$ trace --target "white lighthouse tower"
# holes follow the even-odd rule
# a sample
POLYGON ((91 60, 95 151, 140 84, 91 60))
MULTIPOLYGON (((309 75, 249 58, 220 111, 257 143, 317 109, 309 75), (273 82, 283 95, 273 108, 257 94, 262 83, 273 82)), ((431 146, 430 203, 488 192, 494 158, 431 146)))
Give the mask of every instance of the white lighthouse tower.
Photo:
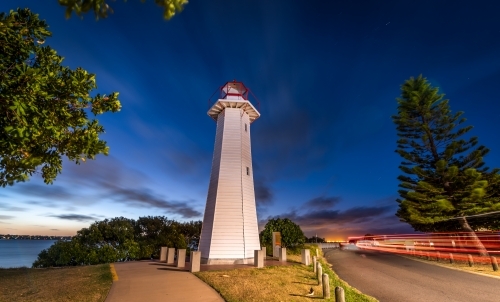
POLYGON ((256 108, 248 101, 248 89, 240 82, 233 81, 227 83, 220 88, 220 96, 208 113, 217 123, 214 151, 208 193, 199 246, 201 253, 201 262, 205 264, 242 264, 253 263, 254 250, 260 250, 255 198, 251 150, 250 126, 260 115, 256 108))

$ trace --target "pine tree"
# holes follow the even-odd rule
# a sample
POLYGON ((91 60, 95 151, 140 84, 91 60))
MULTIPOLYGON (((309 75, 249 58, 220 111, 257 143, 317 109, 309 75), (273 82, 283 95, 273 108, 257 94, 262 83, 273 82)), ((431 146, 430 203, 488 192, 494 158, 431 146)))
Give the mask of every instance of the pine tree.
MULTIPOLYGON (((490 151, 486 147, 479 145, 477 137, 464 138, 473 126, 464 126, 463 112, 452 113, 447 99, 421 75, 416 78, 410 78, 401 86, 401 97, 397 99, 398 105, 398 114, 392 117, 397 127, 398 141, 397 153, 404 159, 399 168, 405 173, 398 177, 400 190, 399 208, 396 215, 411 225, 416 231, 446 231, 450 220, 458 221, 461 230, 469 232, 482 255, 487 255, 485 248, 478 239, 468 221, 467 216, 500 210, 499 182, 500 183, 499 169, 491 170, 484 166, 483 157, 490 151)), ((476 230, 481 226, 476 226, 476 230)))

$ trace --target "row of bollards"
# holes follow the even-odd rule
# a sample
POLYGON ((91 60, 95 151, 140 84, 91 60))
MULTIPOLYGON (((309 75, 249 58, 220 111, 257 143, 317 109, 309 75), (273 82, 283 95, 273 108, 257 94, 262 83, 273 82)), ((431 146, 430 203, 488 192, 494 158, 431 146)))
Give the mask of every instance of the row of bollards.
MULTIPOLYGON (((498 271, 499 269, 497 260, 495 256, 490 256, 490 262, 492 266, 493 271, 498 271)), ((467 254, 467 262, 470 268, 474 266, 474 260, 471 254, 467 254)), ((454 264, 456 262, 452 253, 449 253, 448 256, 449 262, 450 264, 454 264)), ((439 251, 437 251, 436 254, 436 261, 440 262, 441 255, 439 251)), ((424 257, 428 260, 432 260, 430 254, 431 253, 426 252, 424 257)))
MULTIPOLYGON (((313 256, 313 270, 316 274, 318 281, 318 285, 323 287, 322 288, 323 294, 323 299, 329 299, 330 297, 330 288, 329 275, 323 272, 322 266, 320 262, 318 261, 316 256, 313 256)), ((344 289, 341 287, 336 286, 338 287, 335 287, 335 301, 338 302, 345 302, 345 296, 344 289)))
MULTIPOLYGON (((166 262, 166 264, 175 264, 176 267, 180 268, 184 268, 186 263, 186 249, 177 249, 177 258, 174 263, 175 248, 161 247, 160 252, 160 262, 166 262)), ((201 257, 201 251, 191 251, 190 258, 191 265, 190 272, 196 272, 200 271, 201 257)))

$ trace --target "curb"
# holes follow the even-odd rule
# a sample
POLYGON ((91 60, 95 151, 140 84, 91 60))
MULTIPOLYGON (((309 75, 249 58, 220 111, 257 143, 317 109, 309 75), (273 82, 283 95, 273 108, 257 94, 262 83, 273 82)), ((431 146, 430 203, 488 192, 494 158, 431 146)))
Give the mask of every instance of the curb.
POLYGON ((426 263, 450 269, 467 273, 469 273, 484 276, 497 279, 500 279, 500 277, 498 276, 491 275, 482 273, 464 270, 459 269, 457 268, 444 265, 441 265, 440 263, 429 261, 427 261, 419 259, 415 259, 415 258, 402 255, 398 255, 398 256, 415 261, 426 263))

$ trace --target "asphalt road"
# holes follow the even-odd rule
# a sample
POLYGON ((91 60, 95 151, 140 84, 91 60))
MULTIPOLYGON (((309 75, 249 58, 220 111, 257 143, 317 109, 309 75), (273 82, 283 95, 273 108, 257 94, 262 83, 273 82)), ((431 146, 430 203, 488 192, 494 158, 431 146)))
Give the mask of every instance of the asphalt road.
POLYGON ((339 277, 362 292, 376 298, 382 302, 414 302, 449 301, 500 302, 500 279, 492 278, 454 270, 405 258, 392 254, 372 251, 358 250, 335 250, 325 250, 325 257, 339 277))

